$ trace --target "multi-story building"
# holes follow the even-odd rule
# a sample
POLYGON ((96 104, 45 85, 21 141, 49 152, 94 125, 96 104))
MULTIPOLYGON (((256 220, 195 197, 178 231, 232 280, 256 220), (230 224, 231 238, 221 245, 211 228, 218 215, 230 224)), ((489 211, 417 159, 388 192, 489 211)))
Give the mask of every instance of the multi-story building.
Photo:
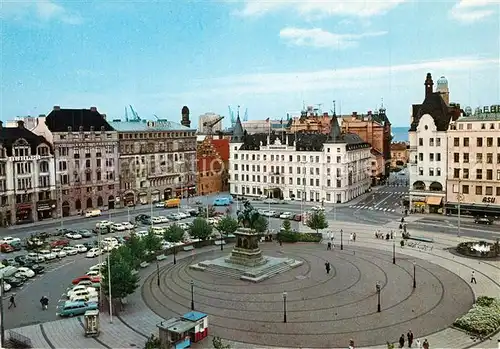
POLYGON ((295 117, 288 120, 287 125, 287 131, 292 133, 299 132, 314 132, 326 134, 330 133, 331 116, 329 116, 327 112, 321 113, 319 109, 308 106, 305 110, 301 111, 300 117, 295 117))
POLYGON ((391 168, 396 168, 404 166, 408 163, 409 157, 409 146, 407 143, 403 142, 398 142, 396 143, 392 143, 391 146, 391 161, 390 159, 391 168))
POLYGON ((229 139, 220 138, 216 139, 208 135, 203 141, 198 144, 197 157, 197 168, 198 172, 197 187, 197 191, 199 195, 207 195, 207 194, 223 192, 229 190, 229 139))
POLYGON ((19 120, 16 127, 4 127, 0 120, 0 226, 25 223, 56 217, 55 167, 53 150, 51 145, 44 137, 36 135, 24 126, 24 121, 19 120))
MULTIPOLYGON (((92 208, 111 209, 120 204, 119 196, 118 135, 106 120, 105 115, 99 113, 95 107, 88 109, 63 109, 56 105, 45 119, 45 126, 51 134, 55 153, 57 180, 58 198, 62 216, 78 214, 92 208)), ((43 124, 40 128, 34 128, 34 132, 43 131, 43 124)))
POLYGON ((386 114, 386 109, 382 107, 376 112, 369 111, 366 115, 359 114, 353 111, 352 115, 342 116, 342 123, 341 127, 344 132, 348 132, 356 134, 363 140, 371 145, 371 155, 372 153, 371 168, 372 184, 375 185, 389 176, 390 172, 391 150, 391 143, 392 139, 391 130, 391 124, 386 114))
MULTIPOLYGON (((109 122, 110 126, 118 132, 119 145, 120 189, 120 195, 122 203, 130 205, 138 203, 143 204, 153 203, 175 197, 193 195, 196 191, 196 134, 195 130, 175 122, 162 119, 151 121, 136 119, 123 121, 116 119, 109 122)), ((189 118, 182 121, 186 124, 190 124, 189 118)), ((183 115, 186 111, 183 107, 183 115)))
POLYGON ((336 116, 331 119, 331 131, 328 135, 316 133, 298 133, 290 134, 278 132, 251 135, 245 132, 238 117, 230 145, 230 193, 234 195, 257 196, 262 195, 289 200, 299 200, 330 203, 344 203, 366 192, 370 186, 370 145, 354 134, 342 134, 336 116))
POLYGON ((425 82, 425 98, 422 104, 414 104, 412 108, 411 125, 409 130, 410 150, 409 158, 410 166, 410 189, 409 208, 418 212, 429 212, 438 213, 442 212, 446 192, 448 142, 447 131, 451 120, 455 120, 462 114, 459 104, 452 104, 448 105, 445 99, 449 97, 447 80, 442 76, 438 82, 438 89, 434 93, 432 75, 428 73, 425 82))
POLYGON ((448 162, 446 200, 445 208, 447 212, 457 214, 459 201, 462 214, 500 216, 500 105, 494 105, 490 107, 477 108, 474 114, 470 108, 465 108, 465 115, 450 123, 448 133, 448 162))

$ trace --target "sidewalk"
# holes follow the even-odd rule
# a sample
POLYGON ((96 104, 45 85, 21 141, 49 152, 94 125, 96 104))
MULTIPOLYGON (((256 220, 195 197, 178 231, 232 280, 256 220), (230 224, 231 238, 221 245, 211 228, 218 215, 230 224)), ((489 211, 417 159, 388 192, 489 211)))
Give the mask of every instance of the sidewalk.
MULTIPOLYGON (((32 339, 34 348, 62 348, 66 347, 77 348, 142 348, 147 338, 151 333, 158 334, 156 324, 163 320, 147 307, 142 298, 141 287, 127 299, 128 303, 119 317, 113 317, 113 324, 107 314, 101 314, 101 335, 97 338, 86 338, 83 334, 83 324, 81 318, 73 318, 15 329, 13 330, 32 339)), ((474 260, 450 254, 445 248, 453 246, 467 238, 453 236, 436 233, 431 233, 435 241, 433 250, 429 252, 408 248, 397 248, 397 259, 402 256, 422 258, 439 265, 458 275, 468 283, 471 272, 475 271, 479 283, 471 285, 475 297, 482 295, 498 297, 500 293, 499 273, 500 261, 489 261, 485 263, 479 260, 474 260)), ((344 249, 348 252, 350 247, 349 236, 350 232, 356 232, 357 238, 355 244, 361 247, 367 247, 387 251, 392 251, 393 242, 374 238, 374 226, 351 223, 335 222, 331 221, 331 227, 336 229, 335 238, 336 245, 340 240, 340 228, 344 233, 344 249)), ((497 340, 500 335, 495 335, 493 339, 478 343, 465 333, 452 328, 448 328, 442 331, 426 336, 432 348, 453 348, 457 349, 476 348, 497 348, 497 340)), ((224 341, 234 349, 244 349, 257 348, 256 346, 238 342, 224 341)), ((211 337, 199 344, 193 345, 194 349, 211 347, 211 337)), ((145 280, 151 273, 155 272, 155 268, 151 267, 141 271, 141 280, 145 280)), ((193 253, 200 253, 219 248, 213 246, 197 250, 193 253)), ((191 257, 191 253, 181 253, 178 259, 191 257)), ((380 227, 382 233, 390 232, 390 228, 380 227)), ((372 348, 379 349, 385 349, 387 345, 382 345, 372 348)), ((162 262, 161 267, 166 266, 170 262, 162 262)), ((325 240, 330 238, 324 233, 325 240)))

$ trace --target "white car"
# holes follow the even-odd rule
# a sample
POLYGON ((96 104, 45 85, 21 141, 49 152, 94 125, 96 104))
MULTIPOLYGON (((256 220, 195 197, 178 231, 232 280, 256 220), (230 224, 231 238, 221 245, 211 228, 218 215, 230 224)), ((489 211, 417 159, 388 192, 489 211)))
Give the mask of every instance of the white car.
POLYGON ((153 226, 151 229, 152 233, 158 236, 163 236, 166 228, 165 227, 157 226, 153 226))
POLYGON ((276 211, 272 211, 273 210, 269 211, 265 211, 264 214, 265 216, 270 217, 274 217, 272 216, 276 215, 276 211))
POLYGON ((164 250, 168 249, 172 247, 172 244, 170 242, 166 241, 162 241, 161 246, 162 249, 164 250))
POLYGON ((97 298, 98 296, 97 292, 89 292, 88 288, 87 290, 83 290, 77 291, 71 294, 71 295, 69 298, 69 300, 73 302, 74 301, 77 299, 84 299, 97 298))
POLYGON ((98 276, 102 273, 98 270, 89 270, 86 274, 86 275, 94 277, 94 276, 98 276))
POLYGON ((92 293, 93 292, 97 292, 97 290, 95 288, 84 285, 79 285, 81 284, 74 286, 70 289, 68 290, 66 295, 67 295, 68 299, 76 293, 82 291, 87 291, 92 293))
POLYGON ((19 274, 27 278, 31 278, 35 276, 35 272, 32 270, 26 267, 19 267, 17 271, 16 275, 19 274))
POLYGON ((148 232, 146 231, 138 231, 140 232, 136 232, 135 235, 139 238, 143 238, 148 235, 148 232))
POLYGON ((11 290, 12 286, 6 282, 2 283, 4 284, 3 289, 4 287, 3 291, 5 292, 9 292, 7 291, 11 290))
POLYGON ((176 212, 174 213, 169 214, 169 219, 173 220, 175 221, 180 220, 182 219, 182 215, 179 213, 176 212))
MULTIPOLYGON (((78 254, 79 252, 77 248, 69 246, 65 246, 67 247, 63 247, 62 250, 63 251, 69 256, 78 254)), ((84 247, 86 246, 80 245, 84 247)))
POLYGON ((279 202, 278 200, 270 198, 266 198, 268 199, 263 200, 263 203, 270 204, 278 204, 279 202))
POLYGON ((51 251, 47 250, 42 250, 37 253, 45 258, 45 260, 53 260, 57 258, 58 257, 56 253, 52 253, 51 251))
POLYGON ((314 206, 316 207, 312 207, 311 210, 314 211, 318 211, 322 212, 325 211, 325 208, 320 206, 314 206))
POLYGON ((103 229, 108 227, 109 226, 113 224, 113 222, 105 220, 101 221, 100 221, 96 223, 96 229, 98 229, 103 228, 103 229))
POLYGON ((101 241, 103 242, 101 243, 106 244, 110 244, 115 245, 119 243, 117 239, 113 237, 107 237, 101 241))
POLYGON ((41 263, 45 261, 45 257, 39 254, 34 252, 30 252, 29 254, 28 252, 27 259, 28 259, 35 262, 36 263, 41 263))
POLYGON ((153 224, 159 224, 163 223, 162 218, 160 217, 152 217, 152 219, 151 220, 153 224))
POLYGON ((157 208, 165 208, 165 206, 164 202, 157 202, 154 206, 157 208))
POLYGON ((82 239, 82 235, 78 233, 74 232, 70 232, 70 233, 65 234, 65 238, 66 236, 67 238, 76 240, 78 239, 82 239))
POLYGON ((168 223, 169 221, 169 219, 167 217, 163 216, 158 216, 158 217, 161 221, 161 223, 168 223))
POLYGON ((285 212, 281 214, 279 218, 284 219, 291 219, 295 216, 290 212, 285 212))
POLYGON ((95 271, 95 270, 99 271, 101 267, 102 267, 106 265, 104 262, 99 264, 94 265, 89 268, 89 271, 95 271))
POLYGON ((120 224, 126 228, 124 229, 130 230, 135 228, 135 227, 132 223, 128 222, 123 222, 120 224))
POLYGON ((102 251, 105 252, 109 252, 113 250, 117 245, 108 244, 104 244, 102 247, 102 251))
POLYGON ((191 215, 185 212, 179 212, 179 214, 182 220, 183 219, 191 217, 189 216, 191 215))
POLYGON ((19 243, 22 241, 18 238, 10 237, 5 237, 1 239, 0 240, 0 244, 6 244, 19 243))
POLYGON ((86 250, 88 250, 86 246, 81 244, 77 244, 79 245, 75 245, 74 248, 76 249, 78 253, 83 253, 88 251, 86 250))
POLYGON ((56 254, 58 258, 63 258, 67 256, 67 253, 61 249, 59 248, 53 248, 51 251, 51 252, 56 254))
POLYGON ((190 227, 191 226, 187 223, 182 222, 177 224, 180 228, 184 230, 188 230, 190 227))
POLYGON ((93 258, 98 256, 102 254, 102 251, 100 249, 96 248, 92 248, 86 253, 86 257, 89 258, 93 258))
POLYGON ((125 231, 126 229, 123 225, 119 223, 116 223, 112 225, 111 228, 114 231, 125 231))

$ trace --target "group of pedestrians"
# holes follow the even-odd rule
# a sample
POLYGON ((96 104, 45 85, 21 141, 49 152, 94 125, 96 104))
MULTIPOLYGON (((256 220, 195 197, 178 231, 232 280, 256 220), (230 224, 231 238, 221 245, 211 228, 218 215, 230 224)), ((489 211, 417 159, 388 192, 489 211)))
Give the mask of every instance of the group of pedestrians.
MULTIPOLYGON (((406 335, 406 339, 405 341, 405 336, 403 333, 399 339, 399 344, 400 348, 403 348, 407 339, 408 348, 412 348, 412 347, 414 343, 414 335, 410 329, 406 335)), ((419 349, 423 348, 424 349, 428 349, 430 348, 428 340, 426 339, 421 343, 419 339, 416 339, 415 344, 415 348, 419 349)))
MULTIPOLYGON (((48 308, 49 301, 48 297, 44 296, 42 296, 40 300, 40 303, 42 307, 42 310, 47 310, 48 308)), ((17 306, 15 298, 16 294, 15 293, 11 295, 9 299, 9 304, 8 309, 15 308, 17 308, 17 306)))

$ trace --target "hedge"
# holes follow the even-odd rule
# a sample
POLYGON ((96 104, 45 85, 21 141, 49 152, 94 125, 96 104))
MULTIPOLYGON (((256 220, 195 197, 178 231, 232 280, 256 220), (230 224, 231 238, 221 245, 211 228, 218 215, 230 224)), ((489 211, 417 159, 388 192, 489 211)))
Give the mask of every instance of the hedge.
POLYGON ((453 325, 470 333, 481 336, 486 336, 494 332, 500 328, 500 299, 482 296, 477 299, 477 300, 472 309, 471 309, 464 315, 456 320, 453 325))

